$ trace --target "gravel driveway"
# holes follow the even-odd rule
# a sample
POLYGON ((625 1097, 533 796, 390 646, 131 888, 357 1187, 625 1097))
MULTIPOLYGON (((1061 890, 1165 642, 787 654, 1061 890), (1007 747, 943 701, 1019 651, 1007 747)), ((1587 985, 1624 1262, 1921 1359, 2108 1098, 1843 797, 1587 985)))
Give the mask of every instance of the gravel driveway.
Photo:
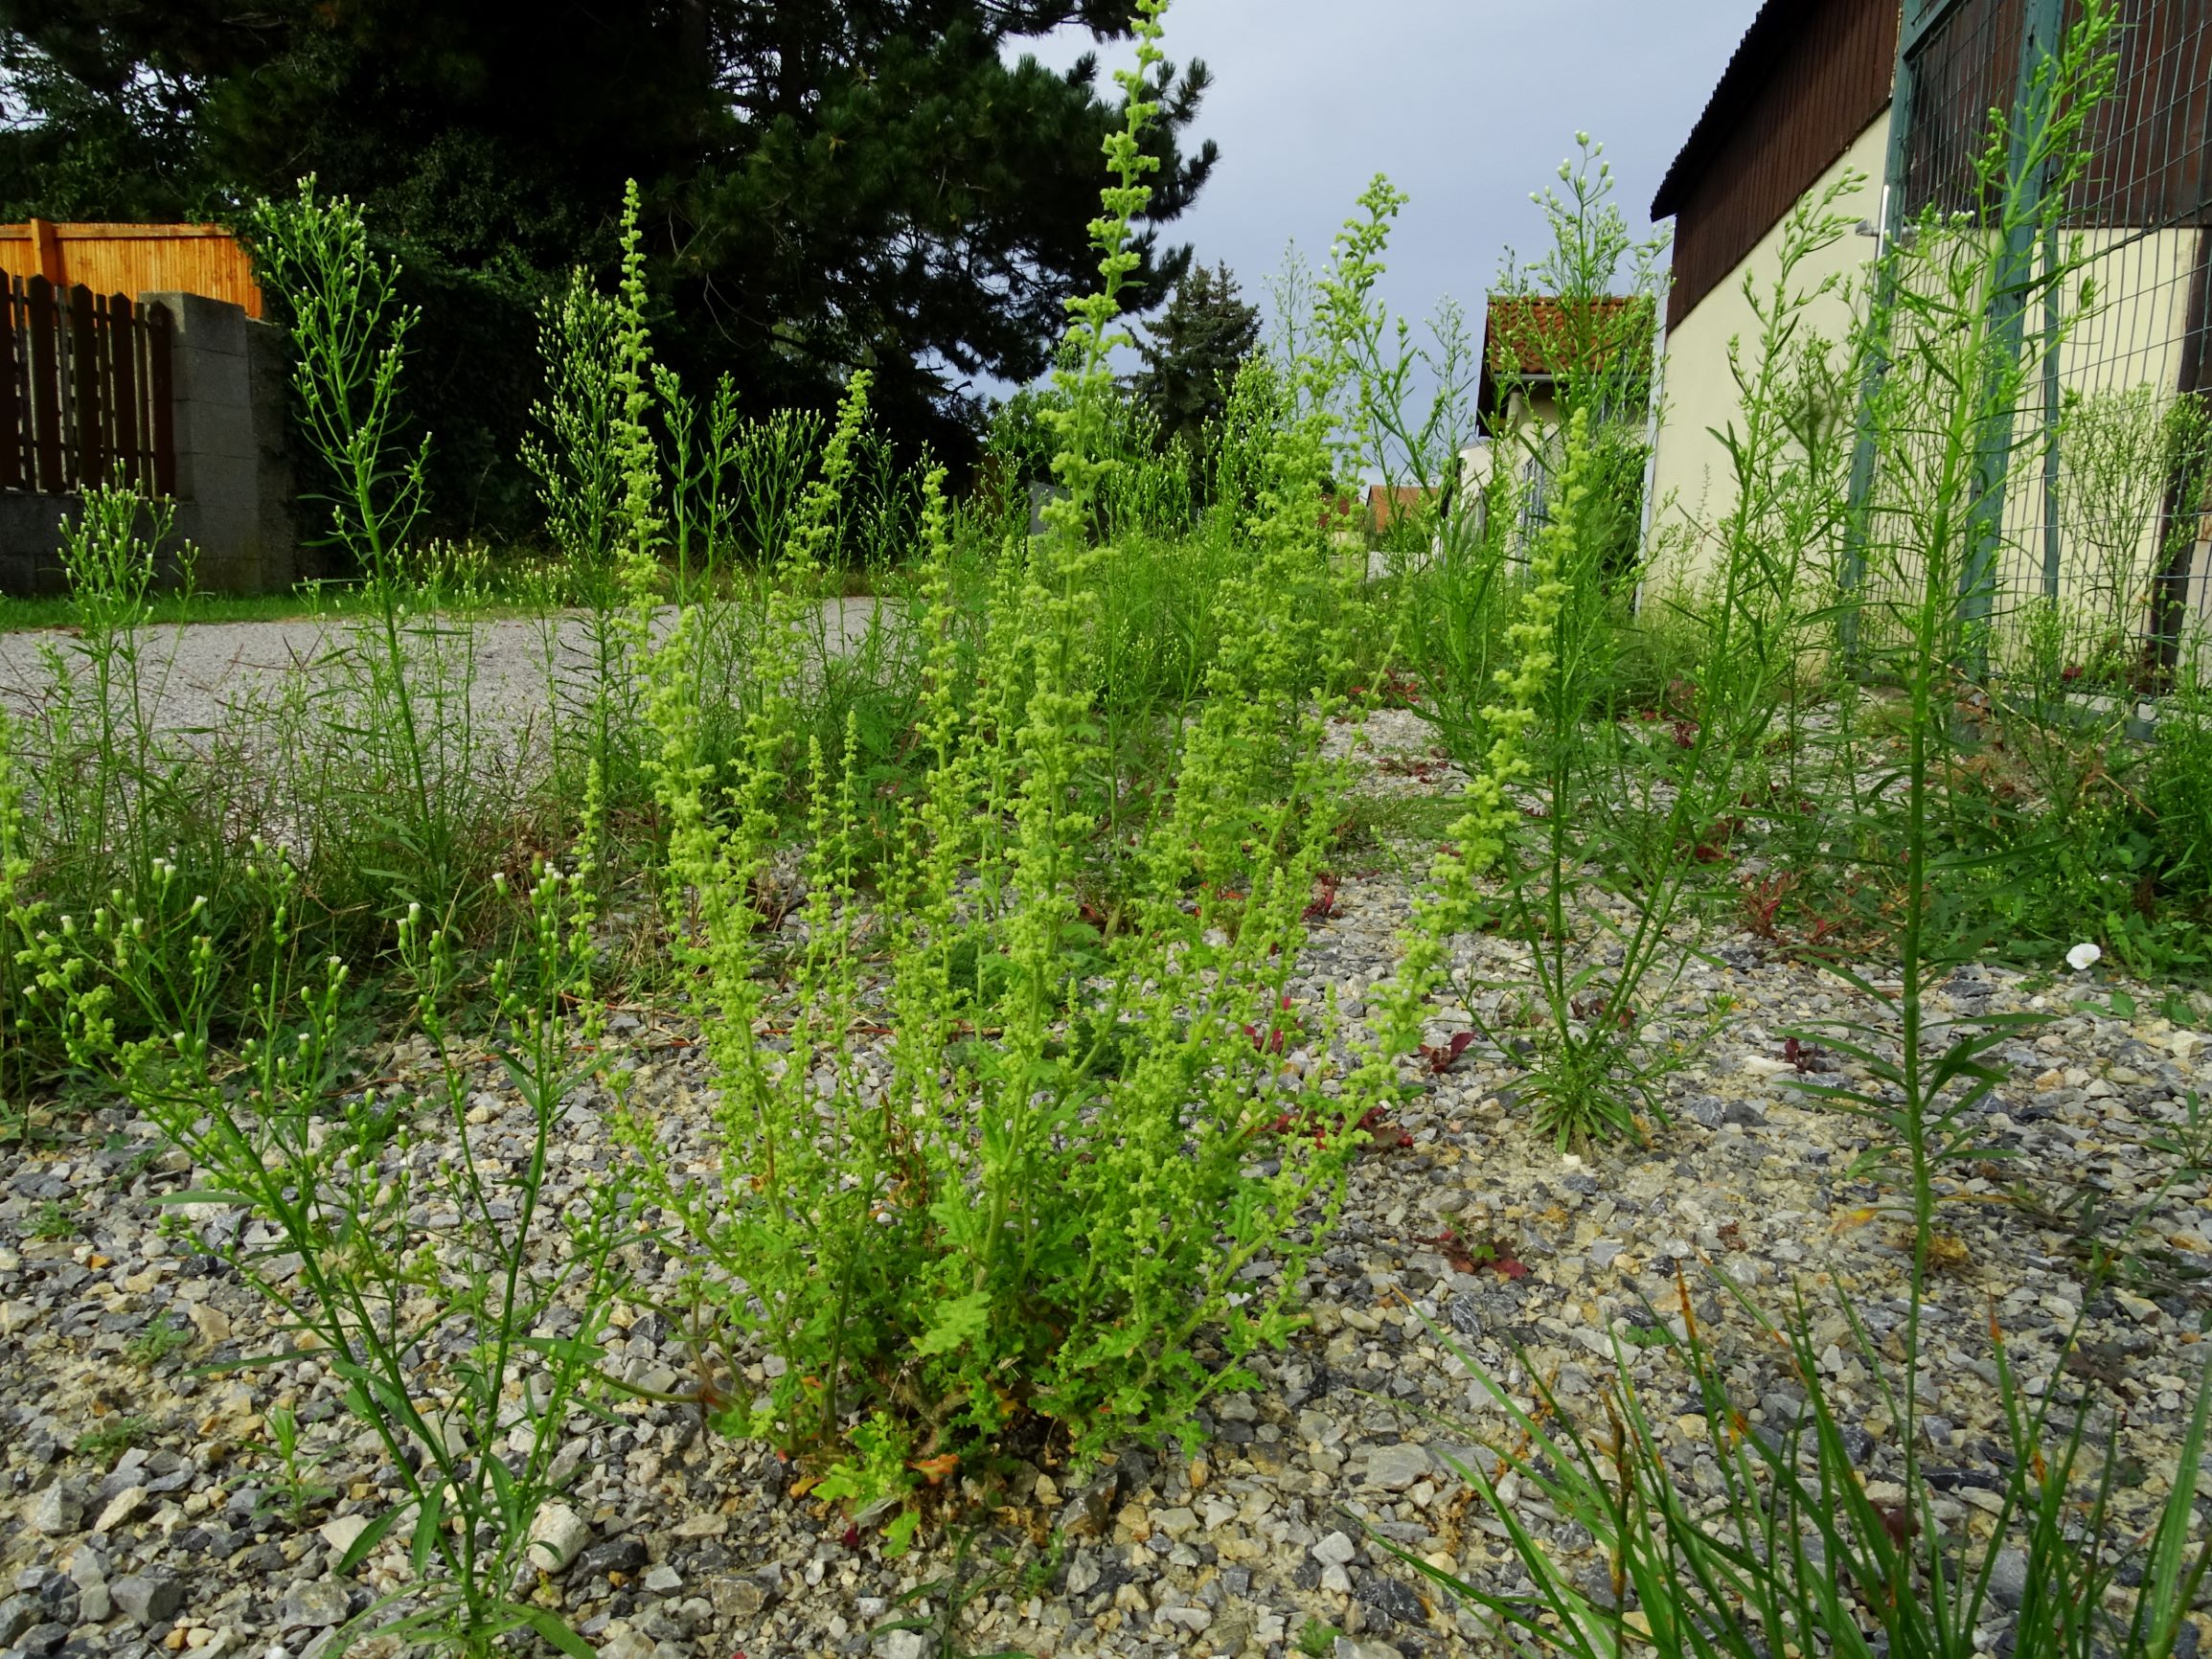
MULTIPOLYGON (((174 734, 201 733, 231 724, 269 702, 296 676, 311 676, 318 690, 345 683, 340 664, 363 618, 302 618, 283 621, 170 625, 146 629, 142 672, 158 730, 174 734)), ((515 730, 547 716, 546 622, 534 616, 483 620, 474 625, 476 660, 471 705, 477 720, 515 730)), ((57 651, 80 678, 88 667, 75 651, 74 629, 40 629, 0 634, 0 706, 11 718, 29 719, 53 701, 56 682, 50 659, 57 651)), ((849 650, 862 639, 879 602, 861 598, 833 600, 825 604, 825 629, 833 649, 849 650)), ((571 611, 554 623, 561 679, 576 685, 590 658, 588 618, 571 611)))
MULTIPOLYGON (((1685 1288, 1728 1374, 1746 1434, 1780 1435, 1807 1407, 1785 1353, 1721 1288, 1722 1274, 1772 1314, 1806 1294, 1845 1443, 1875 1502, 1904 1504, 1902 1430, 1850 1339, 1839 1293, 1885 1344, 1899 1326, 1909 1242, 1857 1168, 1866 1125, 1810 1101, 1784 1034, 1814 1021, 1876 1017, 1858 992, 1778 943, 1722 928, 1654 1016, 1698 1035, 1649 1144, 1564 1159, 1528 1129, 1517 1057, 1477 1040, 1441 1066, 1408 1065, 1406 1100, 1353 1171, 1342 1226, 1303 1284, 1311 1326, 1252 1365, 1261 1386, 1209 1403, 1203 1439, 1163 1454, 1131 1445, 1085 1476, 1042 1464, 1019 1477, 1016 1504, 986 1517, 974 1563, 1051 1536, 1066 1547, 1034 1579, 986 1587, 962 1617, 969 1643, 1052 1658, 1423 1659, 1496 1650, 1470 1612, 1396 1560, 1393 1546, 1505 1594, 1534 1594, 1504 1532, 1458 1475, 1514 1436, 1466 1361, 1526 1400, 1538 1376, 1588 1426, 1616 1370, 1638 1388, 1685 1490, 1717 1490, 1714 1426, 1656 1327, 1683 1328, 1685 1288), (1713 1033, 1707 1011, 1724 994, 1734 1012, 1713 1033)), ((331 1625, 407 1580, 396 1539, 344 1572, 340 1553, 396 1489, 329 1369, 313 1361, 200 1374, 282 1345, 265 1307, 199 1242, 164 1234, 158 1199, 198 1182, 146 1124, 120 1106, 99 1114, 107 1144, 39 1148, 0 1177, 0 1561, 18 1592, 0 1605, 0 1643, 81 1659, 318 1653, 331 1625), (296 1407, 321 1497, 297 1518, 283 1514, 260 1423, 279 1404, 296 1407), (159 1320, 192 1332, 192 1347, 149 1366, 127 1363, 131 1347, 159 1320)), ((2088 980, 2050 988, 2011 969, 1967 967, 1929 996, 1938 1019, 2031 1010, 2050 1019, 2002 1045, 2005 1083, 1983 1103, 1984 1131, 2006 1162, 1957 1166, 1942 1181, 1944 1261, 1928 1286, 1920 1459, 1940 1522, 1981 1537, 1993 1526, 2003 1432, 1988 1330, 1998 1323, 2025 1391, 2129 1459, 2115 1511, 2135 1527, 2169 1488, 2212 1307, 2212 1193, 2171 1149, 2212 1087, 2212 1034, 2159 1015, 2073 1005, 2088 980), (2106 1245, 2124 1254, 2108 1283, 2086 1261, 2106 1245), (2102 1201, 2106 1223, 2079 1221, 2085 1193, 2102 1201)), ((876 1632, 953 1565, 959 1538, 941 1531, 904 1559, 792 1484, 793 1468, 761 1446, 707 1433, 695 1403, 627 1398, 609 1417, 576 1416, 560 1457, 582 1550, 536 1590, 609 1659, 933 1654, 916 1632, 876 1632)), ((1349 1020, 1395 971, 1422 846, 1346 871, 1288 989, 1303 1009, 1332 994, 1349 1020)), ((672 1151, 713 1170, 715 1083, 696 1029, 679 1011, 644 1009, 609 1023, 633 1099, 664 1124, 672 1151)), ((691 1345, 652 1306, 682 1303, 684 1262, 648 1251, 606 1356, 629 1382, 666 1398, 695 1373, 691 1345)), ((1461 784, 1410 716, 1379 713, 1369 724, 1372 790, 1402 797, 1450 795, 1461 784)), ((564 1118, 548 1195, 571 1202, 624 1159, 600 1096, 578 1097, 564 1118)), ((1535 1492, 1506 1482, 1500 1498, 1593 1594, 1608 1581, 1606 1557, 1535 1492)), ((487 1157, 524 1158, 531 1114, 488 1067, 472 1113, 487 1157)), ((364 1060, 363 1094, 400 1098, 422 1058, 407 1043, 364 1060)), ((2006 1636, 2025 1587, 2013 1556, 1993 1580, 1989 1625, 2006 1636)), ((1501 979, 1520 947, 1479 934, 1459 947, 1501 979)), ((1468 1032, 1468 1010, 1439 1001, 1426 1041, 1468 1032)), ((756 1388, 772 1360, 741 1343, 732 1356, 756 1388)))

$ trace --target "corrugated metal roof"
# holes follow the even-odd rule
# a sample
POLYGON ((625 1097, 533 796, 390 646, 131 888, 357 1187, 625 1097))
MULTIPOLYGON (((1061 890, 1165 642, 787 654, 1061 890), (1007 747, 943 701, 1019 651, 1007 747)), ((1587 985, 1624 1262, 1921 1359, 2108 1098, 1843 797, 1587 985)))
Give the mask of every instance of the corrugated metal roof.
POLYGON ((1812 10, 1804 0, 1767 0, 1745 34, 1695 126, 1661 183, 1652 204, 1651 216, 1654 221, 1673 216, 1679 209, 1683 193, 1705 162, 1723 142, 1754 94, 1807 22, 1812 10))

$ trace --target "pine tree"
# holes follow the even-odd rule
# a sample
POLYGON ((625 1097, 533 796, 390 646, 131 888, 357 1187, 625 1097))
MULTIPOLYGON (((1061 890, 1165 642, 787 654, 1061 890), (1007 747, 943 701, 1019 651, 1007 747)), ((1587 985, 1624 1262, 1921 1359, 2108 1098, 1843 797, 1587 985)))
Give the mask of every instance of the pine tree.
POLYGON ((1197 266, 1180 280, 1162 313, 1145 327, 1148 337, 1138 347, 1146 366, 1136 378, 1138 396, 1153 416, 1164 443, 1181 438, 1195 458, 1204 459, 1208 426, 1223 415, 1238 371, 1258 348, 1261 328, 1259 308, 1242 300, 1238 283, 1224 262, 1210 270, 1197 266))
MULTIPOLYGON (((416 417, 436 434, 434 481, 447 527, 500 528, 502 493, 526 517, 534 489, 514 458, 535 396, 535 315, 579 262, 608 286, 625 180, 642 185, 657 352, 696 388, 731 372, 753 411, 790 403, 829 410, 855 368, 875 373, 874 417, 897 439, 957 466, 974 453, 982 411, 977 377, 1025 383, 1042 374, 1065 324, 1064 302, 1096 281, 1089 237, 1106 134, 1121 125, 1121 99, 1088 57, 1063 75, 1013 49, 1068 23, 1126 36, 1135 0, 0 0, 0 70, 14 96, 0 140, 0 218, 228 218, 254 197, 288 195, 302 172, 358 201, 423 315, 415 354, 416 417)), ((1148 95, 1164 105, 1143 143, 1162 162, 1135 244, 1143 259, 1128 302, 1142 310, 1182 275, 1190 256, 1156 240, 1208 178, 1215 148, 1178 148, 1210 80, 1198 63, 1155 69, 1148 95)))

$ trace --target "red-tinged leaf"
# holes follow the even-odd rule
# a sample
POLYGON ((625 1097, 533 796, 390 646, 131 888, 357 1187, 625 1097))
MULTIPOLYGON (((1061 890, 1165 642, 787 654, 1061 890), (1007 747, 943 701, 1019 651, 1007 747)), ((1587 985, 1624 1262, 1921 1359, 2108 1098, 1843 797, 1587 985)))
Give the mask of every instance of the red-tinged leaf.
POLYGON ((1445 1045, 1424 1046, 1421 1051, 1432 1072, 1439 1075, 1448 1072, 1475 1039, 1472 1033, 1460 1033, 1454 1034, 1445 1045))
MULTIPOLYGON (((1334 914, 1337 895, 1337 882, 1333 875, 1325 873, 1317 878, 1313 898, 1303 912, 1303 920, 1310 922, 1328 919, 1334 914)), ((1289 1007, 1287 995, 1283 1000, 1285 1008, 1289 1007)))
POLYGON ((1524 1263, 1512 1256, 1500 1256, 1493 1264, 1498 1273, 1509 1280, 1516 1281, 1527 1277, 1529 1270, 1524 1263))
POLYGON ((960 1461, 957 1454, 946 1453, 931 1458, 913 1462, 908 1466, 921 1474, 933 1486, 941 1484, 956 1470, 960 1461))
POLYGON ((860 1533, 856 1525, 849 1525, 839 1538, 841 1545, 849 1551, 858 1549, 860 1542, 860 1533))

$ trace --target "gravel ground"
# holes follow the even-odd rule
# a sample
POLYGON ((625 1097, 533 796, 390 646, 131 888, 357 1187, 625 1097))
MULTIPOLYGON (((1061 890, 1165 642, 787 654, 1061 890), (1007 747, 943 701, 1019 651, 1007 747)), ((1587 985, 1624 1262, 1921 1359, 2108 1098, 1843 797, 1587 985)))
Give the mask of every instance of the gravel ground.
MULTIPOLYGON (((153 727, 170 734, 203 734, 256 717, 256 712, 305 674, 311 691, 350 684, 345 663, 361 623, 356 619, 300 619, 277 622, 188 625, 145 630, 141 673, 153 727)), ((550 717, 543 626, 537 618, 493 618, 476 623, 472 713, 479 722, 514 732, 550 717)), ((73 648, 73 630, 37 629, 0 633, 0 709, 15 719, 30 719, 55 700, 56 677, 49 659, 56 652, 80 679, 89 670, 73 648)), ((590 658, 586 622, 579 613, 559 618, 556 643, 559 674, 565 684, 578 684, 590 658)), ((826 629, 834 648, 861 638, 876 602, 864 599, 831 600, 825 607, 826 629)))
MULTIPOLYGON (((1516 1110, 1511 1057, 1473 1044, 1357 1163, 1342 1229, 1308 1284, 1312 1328, 1262 1365, 1259 1393, 1215 1400, 1202 1443, 1162 1453, 1127 1448, 1086 1484, 1041 1466, 989 1521, 992 1537, 1027 1549, 1051 1534, 1066 1547, 1043 1586, 980 1595, 963 1626, 969 1649, 1068 1655, 1288 1655, 1310 1619, 1338 1629, 1337 1659, 1485 1651, 1475 1622, 1387 1556, 1386 1541, 1505 1590, 1522 1581, 1502 1534, 1446 1463, 1485 1459, 1505 1422, 1428 1321, 1525 1399, 1530 1367, 1592 1414, 1616 1358, 1629 1367, 1690 1487, 1713 1489, 1709 1429, 1676 1358, 1613 1333, 1679 1318, 1679 1268, 1755 1432, 1793 1419, 1803 1396, 1719 1290, 1717 1269, 1777 1310, 1800 1285, 1821 1322, 1822 1364, 1871 1495, 1895 1503, 1901 1448, 1832 1297, 1848 1292, 1880 1342, 1898 1327, 1907 1257, 1878 1189, 1850 1175, 1862 1125, 1798 1098, 1784 1029, 1867 1011, 1845 987, 1753 938, 1718 938, 1661 1016, 1696 1034, 1718 993, 1736 1009, 1670 1082, 1670 1118, 1649 1146, 1575 1159, 1533 1143, 1516 1110), (1494 1242, 1502 1265, 1478 1267, 1451 1239, 1494 1242)), ((158 1650, 310 1659, 332 1625, 404 1577, 396 1545, 343 1579, 332 1564, 378 1503, 375 1447, 344 1418, 334 1378, 313 1361, 198 1377, 191 1367, 262 1351, 271 1337, 260 1306, 217 1259, 161 1237, 152 1199, 194 1177, 120 1109, 102 1122, 109 1139, 22 1159, 0 1191, 0 1648, 38 1659, 153 1659, 158 1650), (337 1497, 294 1525, 265 1508, 271 1466, 246 1450, 268 1410, 296 1407, 337 1497), (164 1315, 190 1322, 195 1347, 148 1371, 125 1361, 131 1338, 164 1315), (81 1435, 127 1415, 148 1425, 121 1458, 74 1450, 81 1435), (58 1213, 77 1233, 41 1240, 35 1222, 58 1213)), ((2120 1406, 2136 1485, 2119 1494, 2125 1519, 2163 1499, 2199 1368, 2212 1245, 2206 1189, 2155 1144, 2212 1084, 2212 1036, 2144 1011, 2128 1019, 2066 1011, 2079 982, 2040 991, 2013 972, 1967 969, 1934 994, 1938 1018, 2026 1008, 2057 1016, 2014 1042, 1986 1125, 2009 1161, 1959 1169, 1945 1200, 1946 1265, 1932 1285, 1922 1431, 1939 1517, 1986 1534, 2000 1437, 1986 1325, 1994 1313, 2028 1391, 2089 1412, 2097 1435, 2120 1406), (2018 1184, 2063 1207, 2083 1192, 2142 1214, 2130 1288, 2091 1292, 2076 1239, 2053 1217, 1995 1199, 2018 1184), (2082 1353, 2061 1372, 2057 1342, 2080 1319, 2082 1353)), ((947 1570, 947 1542, 895 1562, 816 1503, 788 1495, 790 1470, 763 1449, 702 1433, 696 1407, 625 1402, 618 1427, 578 1415, 565 1502, 589 1534, 542 1593, 611 1659, 717 1659, 845 1653, 932 1659, 929 1638, 877 1633, 903 1594, 947 1570)), ((1391 969, 1409 889, 1388 869, 1345 873, 1295 988, 1305 1001, 1333 987, 1348 1011, 1391 969)), ((681 1023, 648 1014, 617 1019, 641 1098, 703 1137, 708 1079, 681 1023)), ((631 1381, 667 1392, 692 1373, 689 1352, 646 1302, 645 1285, 609 1358, 631 1381)), ((1452 787, 1411 720, 1377 717, 1375 789, 1421 795, 1452 787)), ((621 1156, 590 1099, 571 1102, 552 1179, 557 1200, 577 1196, 621 1156)), ((1521 1519, 1593 1579, 1603 1563, 1529 1491, 1508 1492, 1521 1519)), ((484 1134, 518 1148, 528 1114, 487 1095, 484 1134)), ((2022 1587, 2012 1565, 1998 1575, 1991 1651, 2022 1587)), ((1510 976, 1516 947, 1484 935, 1466 946, 1510 976)), ((1467 1029, 1464 1011, 1438 1008, 1432 1043, 1467 1029)))

